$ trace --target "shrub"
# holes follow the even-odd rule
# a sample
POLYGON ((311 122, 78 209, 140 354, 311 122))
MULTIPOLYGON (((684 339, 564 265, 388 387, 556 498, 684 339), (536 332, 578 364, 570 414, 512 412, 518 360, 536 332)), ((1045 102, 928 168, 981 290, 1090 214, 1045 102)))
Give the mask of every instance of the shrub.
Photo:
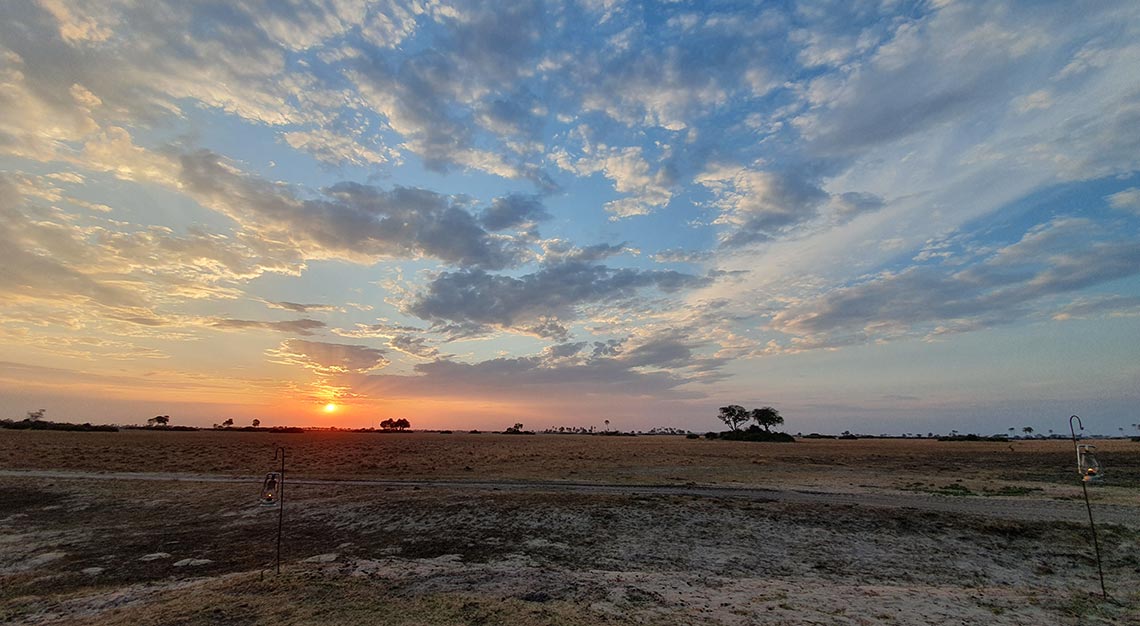
POLYGON ((758 429, 754 430, 750 430, 744 431, 728 431, 720 433, 719 438, 727 440, 738 441, 767 442, 794 442, 795 438, 786 433, 780 432, 768 432, 758 429))

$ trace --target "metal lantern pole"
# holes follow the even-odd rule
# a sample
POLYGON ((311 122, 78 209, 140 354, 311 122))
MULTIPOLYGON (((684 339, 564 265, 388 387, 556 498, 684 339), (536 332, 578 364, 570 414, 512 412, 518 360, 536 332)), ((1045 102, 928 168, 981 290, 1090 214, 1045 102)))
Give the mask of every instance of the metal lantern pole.
POLYGON ((1072 438, 1077 459, 1077 466, 1078 474, 1081 475, 1081 483, 1089 520, 1096 558, 1100 584, 1102 590, 1102 594, 1105 599, 1109 597, 1106 590, 1099 546, 1087 488, 1087 477, 1084 473, 1079 445, 1074 426, 1074 419, 1083 432, 1083 424, 1080 417, 1074 414, 1070 418, 1070 426, 1072 438))
POLYGON ((284 447, 278 446, 275 450, 274 460, 278 460, 278 454, 280 457, 280 479, 278 491, 278 502, 279 514, 276 545, 276 573, 280 575, 281 553, 281 549, 283 528, 284 493, 285 475, 285 463, 286 451, 284 447))

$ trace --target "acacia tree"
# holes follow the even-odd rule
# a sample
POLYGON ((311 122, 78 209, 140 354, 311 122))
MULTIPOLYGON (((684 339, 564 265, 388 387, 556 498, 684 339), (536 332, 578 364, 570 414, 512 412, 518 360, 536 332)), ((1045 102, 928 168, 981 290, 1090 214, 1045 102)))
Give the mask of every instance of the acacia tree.
POLYGON ((27 421, 36 421, 42 419, 46 413, 46 409, 41 408, 37 410, 27 412, 27 421))
POLYGON ((255 429, 259 427, 261 423, 259 419, 256 418, 252 420, 252 425, 255 429))
POLYGON ((393 427, 398 430, 405 430, 410 428, 410 422, 405 418, 399 418, 393 422, 393 427))
POLYGON ((756 409, 753 409, 750 414, 751 418, 761 427, 767 432, 771 432, 771 427, 784 423, 784 419, 775 408, 768 406, 756 409))
POLYGON ((386 430, 391 430, 395 428, 395 420, 389 418, 380 422, 381 429, 386 430))
POLYGON ((232 427, 234 423, 234 421, 232 418, 228 418, 224 421, 223 421, 221 425, 226 428, 232 427))
POLYGON ((751 417, 750 412, 740 405, 730 405, 719 408, 718 418, 727 425, 734 431, 738 431, 740 425, 747 422, 751 417))

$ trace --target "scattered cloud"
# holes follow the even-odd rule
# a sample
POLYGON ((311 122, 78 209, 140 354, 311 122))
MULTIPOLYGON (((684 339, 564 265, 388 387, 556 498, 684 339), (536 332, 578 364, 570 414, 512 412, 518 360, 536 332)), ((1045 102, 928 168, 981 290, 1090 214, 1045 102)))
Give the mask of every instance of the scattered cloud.
POLYGON ((437 324, 455 324, 468 331, 487 327, 529 333, 544 337, 563 338, 568 334, 564 324, 577 318, 579 306, 590 304, 610 304, 635 297, 645 290, 655 289, 668 294, 705 284, 707 279, 674 271, 620 269, 573 260, 545 266, 536 272, 517 277, 490 274, 481 270, 440 273, 404 307, 406 312, 437 324))
POLYGON ((279 321, 261 321, 234 319, 218 319, 209 323, 212 327, 225 330, 242 330, 259 329, 308 336, 312 335, 314 330, 323 328, 327 325, 319 320, 306 319, 279 321))
POLYGON ((1140 273, 1140 248, 1131 236, 1107 237, 1094 222, 1078 218, 1061 218, 1033 227, 1017 242, 1001 248, 965 268, 951 264, 919 265, 894 272, 885 272, 863 281, 790 306, 772 316, 771 328, 798 338, 802 346, 823 347, 932 332, 939 335, 992 327, 1031 316, 1042 299, 1067 294, 1140 273))
POLYGON ((319 312, 329 312, 341 310, 336 305, 323 304, 304 304, 285 301, 264 301, 268 308, 284 310, 300 313, 319 312))
POLYGON ((389 362, 385 355, 385 351, 360 345, 338 344, 324 342, 295 339, 290 339, 281 343, 278 348, 269 350, 267 354, 274 362, 299 366, 323 375, 354 373, 364 373, 387 366, 389 362))

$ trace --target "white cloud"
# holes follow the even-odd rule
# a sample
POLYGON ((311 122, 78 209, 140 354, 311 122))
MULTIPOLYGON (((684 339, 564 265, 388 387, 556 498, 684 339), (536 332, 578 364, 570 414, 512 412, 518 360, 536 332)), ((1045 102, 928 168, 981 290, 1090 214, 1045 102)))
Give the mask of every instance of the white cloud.
POLYGON ((1130 212, 1140 216, 1140 188, 1132 187, 1110 195, 1106 198, 1111 206, 1115 209, 1130 212))
POLYGON ((653 171, 640 146, 612 147, 604 145, 586 145, 583 156, 574 159, 563 150, 554 155, 559 166, 583 177, 598 173, 613 181, 615 191, 628 196, 606 203, 605 210, 615 219, 625 218, 648 214, 667 205, 671 198, 673 181, 664 167, 653 171))

